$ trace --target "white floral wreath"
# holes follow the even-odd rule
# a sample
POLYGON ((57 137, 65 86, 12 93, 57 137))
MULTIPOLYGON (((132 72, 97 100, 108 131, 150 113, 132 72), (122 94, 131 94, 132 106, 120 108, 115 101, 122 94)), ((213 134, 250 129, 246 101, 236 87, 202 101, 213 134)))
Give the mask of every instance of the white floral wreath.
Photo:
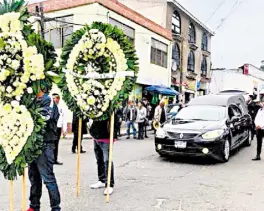
MULTIPOLYGON (((31 82, 45 78, 44 71, 44 62, 43 55, 39 54, 35 46, 28 46, 27 42, 23 38, 21 30, 21 23, 19 19, 21 13, 8 13, 0 16, 0 68, 0 97, 6 97, 10 99, 14 97, 19 101, 25 90, 31 82), (7 87, 5 82, 7 81, 11 82, 7 87)), ((31 94, 33 90, 30 88, 26 91, 31 94)))
POLYGON ((3 147, 8 164, 12 164, 23 148, 27 140, 32 134, 34 127, 34 122, 30 113, 24 105, 20 105, 20 100, 26 89, 29 94, 33 93, 33 89, 29 85, 31 82, 45 78, 44 69, 44 62, 43 55, 38 53, 36 46, 29 46, 23 37, 21 30, 23 28, 20 19, 20 13, 11 12, 0 16, 0 102, 2 98, 0 106, 0 146, 3 147))
POLYGON ((83 35, 83 36, 75 46, 71 52, 66 65, 67 70, 66 73, 66 81, 70 93, 76 100, 78 105, 85 115, 89 117, 96 118, 101 117, 108 108, 109 104, 121 89, 126 78, 122 76, 115 77, 114 79, 105 80, 104 82, 92 79, 85 80, 81 77, 77 77, 75 74, 83 75, 83 72, 87 74, 96 72, 101 74, 102 70, 95 61, 100 57, 103 57, 109 59, 108 65, 110 74, 128 70, 127 61, 124 53, 117 42, 111 38, 107 38, 103 33, 96 29, 91 29, 83 35), (78 70, 80 64, 77 62, 80 58, 87 62, 85 70, 78 70))

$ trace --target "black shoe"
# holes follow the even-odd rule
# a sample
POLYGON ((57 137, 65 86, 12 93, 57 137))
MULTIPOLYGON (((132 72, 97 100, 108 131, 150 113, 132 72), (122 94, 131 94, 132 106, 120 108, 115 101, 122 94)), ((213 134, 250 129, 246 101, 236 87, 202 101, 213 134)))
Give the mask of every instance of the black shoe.
POLYGON ((262 159, 258 156, 255 158, 251 160, 254 161, 258 161, 262 159))
POLYGON ((83 150, 82 149, 80 153, 83 154, 87 152, 83 150))
POLYGON ((74 150, 72 150, 72 153, 75 154, 77 152, 74 150))
POLYGON ((130 137, 125 138, 128 139, 130 139, 130 137))
POLYGON ((136 135, 135 137, 134 135, 134 139, 137 139, 136 135))
POLYGON ((63 165, 63 163, 61 162, 56 161, 55 160, 54 165, 63 165))
POLYGON ((146 134, 145 138, 149 138, 146 134))

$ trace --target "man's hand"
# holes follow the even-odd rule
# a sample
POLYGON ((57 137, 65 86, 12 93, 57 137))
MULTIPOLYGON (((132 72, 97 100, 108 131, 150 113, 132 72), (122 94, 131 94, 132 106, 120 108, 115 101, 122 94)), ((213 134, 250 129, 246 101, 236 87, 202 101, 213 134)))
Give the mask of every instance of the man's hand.
POLYGON ((258 130, 262 128, 260 126, 256 126, 256 130, 258 130))
POLYGON ((65 138, 67 134, 65 131, 62 131, 63 138, 65 138))

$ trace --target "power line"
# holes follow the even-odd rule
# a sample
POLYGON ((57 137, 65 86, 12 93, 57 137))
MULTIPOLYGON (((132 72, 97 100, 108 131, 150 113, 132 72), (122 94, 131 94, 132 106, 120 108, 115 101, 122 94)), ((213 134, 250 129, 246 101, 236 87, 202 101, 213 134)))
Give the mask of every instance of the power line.
POLYGON ((220 24, 216 27, 215 31, 219 29, 226 21, 234 12, 243 2, 245 0, 236 0, 236 1, 235 3, 225 17, 222 19, 220 24))
POLYGON ((218 11, 221 7, 227 0, 222 0, 220 3, 210 16, 206 21, 205 23, 209 23, 207 22, 212 19, 212 18, 218 11))

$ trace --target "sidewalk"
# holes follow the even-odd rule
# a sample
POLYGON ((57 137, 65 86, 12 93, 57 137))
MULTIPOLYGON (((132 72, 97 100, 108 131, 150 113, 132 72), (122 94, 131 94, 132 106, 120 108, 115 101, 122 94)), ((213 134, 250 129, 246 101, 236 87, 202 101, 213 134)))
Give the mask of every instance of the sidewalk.
MULTIPOLYGON (((121 136, 125 136, 126 134, 126 126, 124 122, 121 127, 121 136)), ((73 133, 68 133, 64 139, 73 139, 73 133)), ((85 134, 84 136, 83 134, 83 139, 91 139, 93 138, 89 135, 91 134, 85 134)), ((149 131, 151 131, 151 126, 148 126, 147 129, 149 131)), ((138 126, 136 123, 135 126, 136 130, 138 130, 138 126)), ((132 127, 130 131, 132 132, 132 127)))

